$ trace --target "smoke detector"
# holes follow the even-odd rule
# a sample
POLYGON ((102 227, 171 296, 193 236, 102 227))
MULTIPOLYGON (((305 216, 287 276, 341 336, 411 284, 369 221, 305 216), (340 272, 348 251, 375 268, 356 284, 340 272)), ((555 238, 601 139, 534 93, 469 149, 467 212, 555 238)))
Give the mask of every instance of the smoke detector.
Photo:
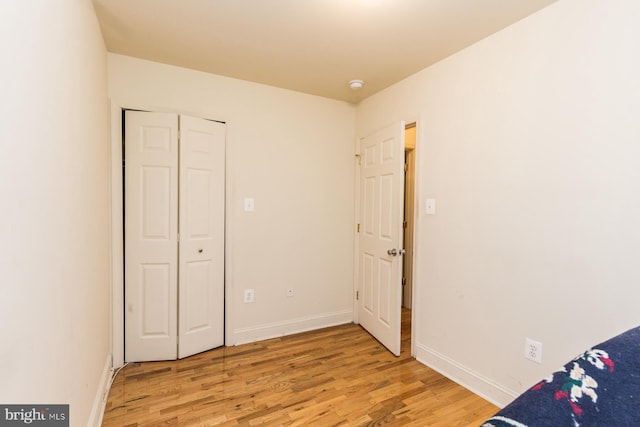
POLYGON ((352 90, 357 90, 361 89, 364 85, 364 82, 365 81, 357 79, 359 80, 351 80, 349 83, 349 85, 352 90))

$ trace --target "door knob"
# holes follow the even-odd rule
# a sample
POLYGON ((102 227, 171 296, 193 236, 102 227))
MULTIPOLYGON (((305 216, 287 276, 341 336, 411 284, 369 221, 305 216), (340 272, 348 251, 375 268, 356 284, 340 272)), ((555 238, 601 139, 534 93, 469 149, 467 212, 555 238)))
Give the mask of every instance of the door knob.
POLYGON ((406 251, 403 249, 398 250, 394 248, 392 249, 390 249, 387 251, 388 255, 395 256, 404 255, 406 251))
POLYGON ((202 253, 203 251, 203 249, 198 249, 198 253, 202 253))

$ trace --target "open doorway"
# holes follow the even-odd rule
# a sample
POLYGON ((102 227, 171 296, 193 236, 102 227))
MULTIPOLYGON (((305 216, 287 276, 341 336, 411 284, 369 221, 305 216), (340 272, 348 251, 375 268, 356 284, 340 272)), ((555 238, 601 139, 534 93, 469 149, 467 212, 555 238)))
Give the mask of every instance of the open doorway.
POLYGON ((411 340, 413 333, 411 308, 418 306, 413 300, 413 274, 408 276, 402 272, 413 270, 414 244, 414 228, 415 206, 413 200, 416 194, 416 167, 405 167, 405 156, 412 166, 417 163, 414 159, 417 129, 415 123, 407 127, 404 121, 397 121, 377 130, 357 140, 356 151, 356 192, 358 202, 356 206, 355 277, 355 320, 392 353, 398 357, 403 352, 415 353, 411 340), (407 302, 404 301, 403 283, 410 287, 407 302), (408 154, 405 155, 405 133, 409 134, 408 154), (405 192, 405 184, 408 183, 409 193, 405 192), (408 260, 405 267, 404 257, 408 260))
POLYGON ((402 341, 407 343, 409 348, 411 348, 411 315, 413 292, 413 271, 414 221, 415 179, 416 175, 415 170, 416 128, 416 123, 406 124, 404 137, 405 141, 404 190, 403 246, 405 250, 405 254, 403 258, 402 289, 402 316, 401 329, 402 341))

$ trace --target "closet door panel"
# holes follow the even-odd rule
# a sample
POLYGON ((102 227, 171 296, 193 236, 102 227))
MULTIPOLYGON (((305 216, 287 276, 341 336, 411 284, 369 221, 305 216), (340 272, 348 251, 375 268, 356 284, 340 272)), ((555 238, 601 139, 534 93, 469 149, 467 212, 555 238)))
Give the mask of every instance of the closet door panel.
POLYGON ((177 355, 177 289, 178 267, 177 259, 178 205, 178 115, 168 114, 127 111, 125 115, 125 340, 125 361, 173 360, 177 355))
POLYGON ((224 278, 225 170, 225 125, 221 123, 182 115, 180 119, 180 223, 181 237, 179 253, 180 264, 179 297, 179 358, 184 357, 223 345, 224 341, 224 278))

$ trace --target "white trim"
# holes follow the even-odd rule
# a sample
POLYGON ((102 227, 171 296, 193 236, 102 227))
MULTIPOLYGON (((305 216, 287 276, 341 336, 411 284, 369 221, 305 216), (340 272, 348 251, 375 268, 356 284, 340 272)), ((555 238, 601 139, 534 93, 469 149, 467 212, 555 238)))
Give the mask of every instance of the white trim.
POLYGON ((110 137, 111 145, 110 150, 111 158, 110 171, 111 193, 111 311, 112 315, 111 336, 111 350, 113 357, 113 367, 121 367, 124 363, 124 263, 123 243, 122 166, 122 106, 118 103, 111 100, 110 113, 110 137))
POLYGON ((110 353, 106 359, 99 385, 97 389, 87 426, 90 427, 99 427, 101 426, 108 395, 111 382, 110 381, 112 370, 112 361, 110 353))
POLYGON ((474 371, 452 359, 430 348, 421 344, 416 344, 417 354, 416 359, 420 362, 429 367, 481 397, 499 407, 502 408, 515 399, 519 394, 500 385, 488 378, 474 371))
POLYGON ((426 134, 423 129, 424 124, 423 115, 419 115, 418 117, 405 120, 405 123, 415 123, 416 129, 414 177, 413 224, 413 237, 412 288, 411 295, 412 299, 411 306, 411 344, 410 349, 412 357, 416 358, 416 344, 418 335, 419 325, 417 318, 417 314, 420 310, 419 285, 421 283, 419 275, 420 271, 419 267, 420 263, 416 262, 419 258, 420 241, 419 237, 420 217, 420 198, 421 166, 420 157, 424 151, 422 137, 426 134))
POLYGON ((235 345, 233 333, 234 317, 230 314, 234 312, 233 305, 233 289, 234 285, 233 280, 234 275, 233 250, 233 228, 234 216, 231 214, 234 209, 233 203, 236 199, 234 190, 235 188, 234 173, 232 173, 229 166, 233 164, 231 160, 233 157, 233 147, 228 143, 229 127, 228 121, 225 135, 225 220, 225 297, 225 332, 225 337, 224 341, 226 346, 235 345))
POLYGON ((238 345, 304 332, 327 327, 335 326, 352 322, 353 313, 350 309, 342 311, 295 319, 288 321, 278 322, 245 328, 236 329, 233 333, 233 342, 238 345))
POLYGON ((353 265, 354 282, 353 285, 353 321, 355 324, 359 324, 359 301, 356 297, 359 290, 359 280, 360 276, 359 263, 359 253, 360 235, 357 229, 358 224, 361 224, 360 187, 361 159, 361 138, 356 138, 355 143, 355 151, 354 155, 355 167, 355 184, 354 193, 355 197, 354 204, 354 242, 353 265))

